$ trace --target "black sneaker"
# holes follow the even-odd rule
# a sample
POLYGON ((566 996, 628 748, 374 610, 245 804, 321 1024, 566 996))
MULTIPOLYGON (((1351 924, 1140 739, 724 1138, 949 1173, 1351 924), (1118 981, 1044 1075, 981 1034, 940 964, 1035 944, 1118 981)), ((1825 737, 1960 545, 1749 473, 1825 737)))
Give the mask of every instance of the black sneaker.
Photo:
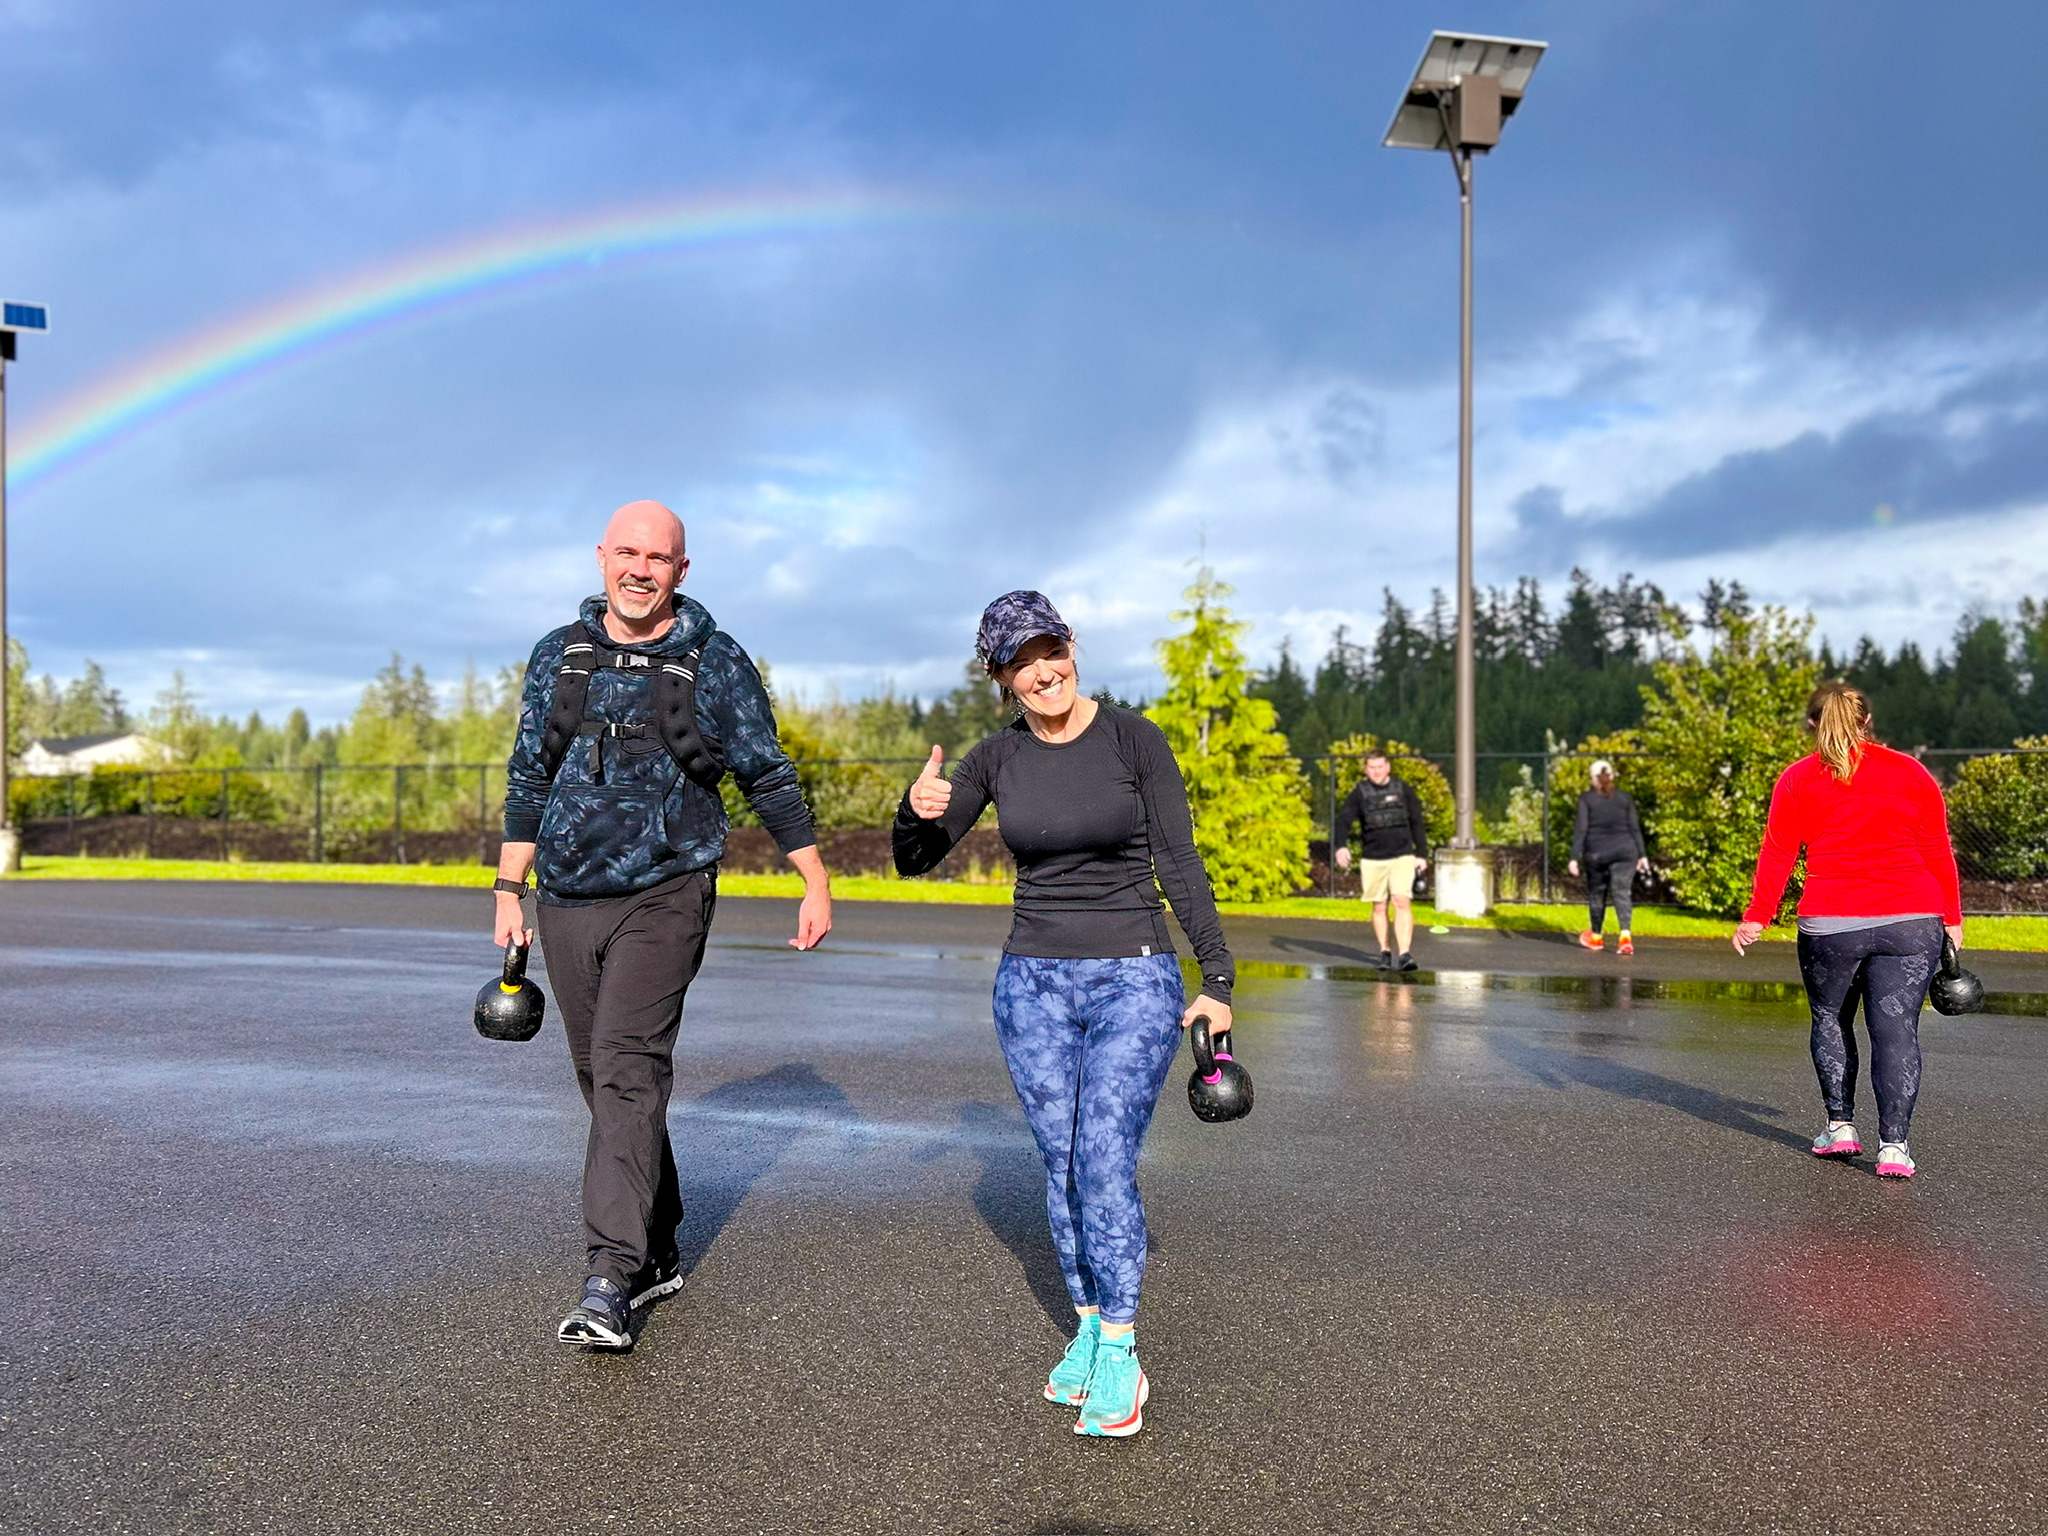
POLYGON ((1418 964, 1410 952, 1402 952, 1398 959, 1397 969, 1401 972, 1412 972, 1418 970, 1418 964))
POLYGON ((581 1303, 567 1314, 558 1327, 558 1338, 561 1342, 598 1349, 629 1350, 633 1345, 631 1308, 624 1288, 606 1277, 593 1275, 585 1281, 581 1303))
POLYGON ((671 1254, 651 1261, 632 1278, 627 1287, 630 1307, 638 1308, 672 1294, 683 1286, 685 1278, 678 1254, 671 1254))
POLYGON ((1376 964, 1376 969, 1387 970, 1392 969, 1394 965, 1394 954, 1389 950, 1383 949, 1379 954, 1376 964))

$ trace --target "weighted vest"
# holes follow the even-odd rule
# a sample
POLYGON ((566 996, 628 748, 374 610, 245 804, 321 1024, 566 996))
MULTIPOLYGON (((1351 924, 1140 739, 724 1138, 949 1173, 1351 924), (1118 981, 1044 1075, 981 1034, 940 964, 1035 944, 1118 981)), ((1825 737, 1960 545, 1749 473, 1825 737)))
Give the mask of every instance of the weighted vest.
POLYGON ((1372 786, 1368 780, 1365 786, 1365 800, 1362 820, 1365 828, 1373 830, 1384 830, 1409 825, 1404 787, 1399 778, 1390 778, 1385 786, 1372 786))
POLYGON ((706 743, 696 723, 695 692, 701 646, 675 658, 657 657, 600 644, 586 637, 568 644, 557 672, 551 708, 543 730, 540 752, 546 778, 554 780, 573 740, 589 737, 592 783, 602 782, 602 738, 641 738, 657 735, 685 776, 707 788, 715 789, 724 775, 724 766, 706 743), (652 723, 619 723, 586 718, 589 685, 594 672, 608 668, 648 676, 652 693, 652 723))

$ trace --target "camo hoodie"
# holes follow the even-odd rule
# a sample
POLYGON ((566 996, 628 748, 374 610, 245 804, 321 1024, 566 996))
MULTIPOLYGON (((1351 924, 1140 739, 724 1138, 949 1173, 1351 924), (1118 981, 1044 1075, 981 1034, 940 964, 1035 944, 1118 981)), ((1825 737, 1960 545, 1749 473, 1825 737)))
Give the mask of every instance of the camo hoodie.
MULTIPOLYGON (((693 598, 675 595, 676 624, 657 641, 619 647, 602 628, 608 600, 597 595, 583 601, 578 622, 553 631, 536 644, 528 663, 517 735, 509 761, 503 832, 509 842, 535 842, 540 901, 574 906, 636 892, 682 874, 715 865, 723 855, 728 821, 718 794, 685 778, 659 737, 580 737, 571 742, 552 785, 545 776, 540 747, 565 646, 582 635, 614 648, 668 659, 702 645, 696 685, 697 727, 785 854, 814 843, 816 834, 792 764, 781 749, 768 695, 750 658, 693 598), (601 743, 602 779, 592 776, 592 740, 601 743)), ((590 678, 585 718, 626 724, 652 722, 652 674, 603 668, 590 678)))

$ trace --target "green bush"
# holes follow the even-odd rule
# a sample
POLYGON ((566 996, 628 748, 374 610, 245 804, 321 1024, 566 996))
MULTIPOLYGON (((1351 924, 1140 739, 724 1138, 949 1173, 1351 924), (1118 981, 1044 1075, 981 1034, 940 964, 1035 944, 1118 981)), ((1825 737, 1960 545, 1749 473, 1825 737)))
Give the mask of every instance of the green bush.
MULTIPOLYGON (((1998 880, 2019 880, 2048 877, 2048 749, 2024 753, 2001 754, 1971 759, 1961 764, 1947 793, 1951 832, 1964 872, 1998 880)), ((2047 749, 2048 736, 2017 741, 2019 748, 2047 749)))
POLYGON ((1645 710, 1638 737, 1645 756, 1633 776, 1633 791, 1656 802, 1655 849, 1660 872, 1682 905, 1700 912, 1733 915, 1746 905, 1773 789, 1781 771, 1812 748, 1803 726, 1805 704, 1818 679, 1818 665, 1809 652, 1812 618, 1793 619, 1781 609, 1768 608, 1753 616, 1726 616, 1718 645, 1709 655, 1658 661, 1644 694, 1645 710))
POLYGON ((1568 865, 1579 797, 1591 787, 1591 765, 1604 758, 1614 765, 1616 788, 1634 797, 1647 842, 1655 859, 1658 794, 1655 780, 1640 757, 1641 745, 1638 733, 1630 729, 1586 738, 1573 751, 1555 753, 1549 760, 1551 794, 1547 828, 1552 870, 1563 875, 1568 865))

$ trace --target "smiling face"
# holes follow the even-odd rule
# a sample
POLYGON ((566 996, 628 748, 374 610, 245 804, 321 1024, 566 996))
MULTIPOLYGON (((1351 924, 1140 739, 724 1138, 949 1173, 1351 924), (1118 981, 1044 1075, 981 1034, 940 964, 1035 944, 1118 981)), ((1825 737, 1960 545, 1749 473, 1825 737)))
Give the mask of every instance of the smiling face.
POLYGON ((1365 772, 1368 780, 1378 787, 1388 783, 1391 773, 1390 761, 1384 756, 1367 757, 1365 764, 1365 772))
POLYGON ((610 610, 624 621, 638 624, 657 614, 666 614, 688 568, 683 525, 673 512, 656 501, 636 501, 620 508, 612 517, 596 552, 610 610))
POLYGON ((1044 717, 1062 717, 1071 710, 1077 697, 1077 673, 1072 643, 1056 636, 1039 636, 1022 645, 1009 665, 997 670, 997 680, 1014 694, 1027 712, 1044 717))

